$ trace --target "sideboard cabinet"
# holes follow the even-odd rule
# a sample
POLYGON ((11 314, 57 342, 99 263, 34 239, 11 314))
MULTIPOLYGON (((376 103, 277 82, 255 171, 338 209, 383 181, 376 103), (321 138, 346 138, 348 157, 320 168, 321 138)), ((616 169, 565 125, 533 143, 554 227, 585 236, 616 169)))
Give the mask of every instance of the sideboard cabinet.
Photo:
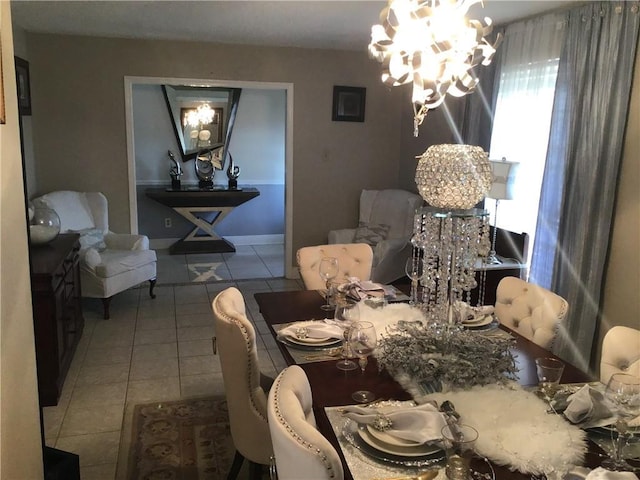
POLYGON ((30 246, 31 280, 38 383, 40 403, 41 407, 57 405, 66 375, 82 333, 84 325, 81 303, 81 294, 79 258, 79 234, 62 234, 48 244, 39 246, 30 246))

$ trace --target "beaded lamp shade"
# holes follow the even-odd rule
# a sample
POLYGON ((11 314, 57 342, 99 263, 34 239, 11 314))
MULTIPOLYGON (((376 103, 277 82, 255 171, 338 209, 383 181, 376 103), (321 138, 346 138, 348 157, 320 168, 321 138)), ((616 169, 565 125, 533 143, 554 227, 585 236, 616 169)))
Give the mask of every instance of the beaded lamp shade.
POLYGON ((440 208, 451 209, 470 209, 483 199, 492 186, 492 172, 487 153, 477 146, 447 144, 430 146, 420 157, 416 171, 415 180, 420 194, 429 205, 440 208))

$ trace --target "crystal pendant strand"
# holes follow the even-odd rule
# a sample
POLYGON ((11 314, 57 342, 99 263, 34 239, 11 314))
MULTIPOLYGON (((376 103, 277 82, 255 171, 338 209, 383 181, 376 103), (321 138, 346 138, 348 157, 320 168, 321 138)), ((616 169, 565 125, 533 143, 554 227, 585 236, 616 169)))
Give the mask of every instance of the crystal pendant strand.
POLYGON ((416 212, 414 219, 414 233, 411 240, 413 247, 413 264, 415 269, 418 261, 423 263, 423 273, 420 279, 421 291, 417 297, 418 304, 432 323, 448 324, 453 322, 452 307, 456 301, 469 300, 471 290, 479 286, 475 278, 476 264, 479 258, 482 263, 489 252, 490 244, 488 236, 488 213, 484 210, 473 209, 469 210, 448 210, 431 207, 424 207, 416 212))

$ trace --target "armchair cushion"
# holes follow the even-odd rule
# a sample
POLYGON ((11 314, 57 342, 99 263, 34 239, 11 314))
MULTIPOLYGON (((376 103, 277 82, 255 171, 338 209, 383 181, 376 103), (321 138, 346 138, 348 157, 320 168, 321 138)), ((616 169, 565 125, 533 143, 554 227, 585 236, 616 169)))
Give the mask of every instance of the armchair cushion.
POLYGON ((144 235, 128 234, 120 234, 109 232, 104 238, 107 248, 118 250, 149 250, 149 244, 148 237, 144 235))
POLYGON ((42 196, 37 200, 43 202, 57 213, 60 218, 62 232, 73 231, 77 232, 83 230, 95 228, 95 223, 87 197, 84 192, 64 191, 55 191, 42 196))
POLYGON ((115 276, 122 273, 137 269, 147 264, 154 263, 157 261, 155 250, 134 251, 126 250, 114 250, 108 249, 100 253, 100 263, 92 269, 98 277, 106 278, 115 276))
POLYGON ((390 225, 364 222, 359 222, 358 228, 357 228, 353 239, 353 243, 365 243, 373 247, 387 238, 387 235, 390 229, 390 225))

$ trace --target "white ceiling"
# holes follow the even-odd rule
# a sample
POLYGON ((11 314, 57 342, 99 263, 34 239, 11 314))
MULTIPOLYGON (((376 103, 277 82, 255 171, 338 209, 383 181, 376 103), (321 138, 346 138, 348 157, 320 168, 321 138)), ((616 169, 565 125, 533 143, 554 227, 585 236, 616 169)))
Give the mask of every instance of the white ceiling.
MULTIPOLYGON (((30 32, 54 33, 114 37, 180 40, 195 40, 225 43, 355 50, 365 50, 369 42, 371 25, 378 22, 378 16, 386 1, 361 0, 357 1, 283 1, 252 1, 238 0, 216 1, 167 0, 163 1, 40 1, 12 0, 12 19, 15 24, 30 32)), ((485 0, 484 10, 480 4, 471 7, 471 18, 491 17, 496 25, 565 6, 578 1, 527 1, 485 0)))

